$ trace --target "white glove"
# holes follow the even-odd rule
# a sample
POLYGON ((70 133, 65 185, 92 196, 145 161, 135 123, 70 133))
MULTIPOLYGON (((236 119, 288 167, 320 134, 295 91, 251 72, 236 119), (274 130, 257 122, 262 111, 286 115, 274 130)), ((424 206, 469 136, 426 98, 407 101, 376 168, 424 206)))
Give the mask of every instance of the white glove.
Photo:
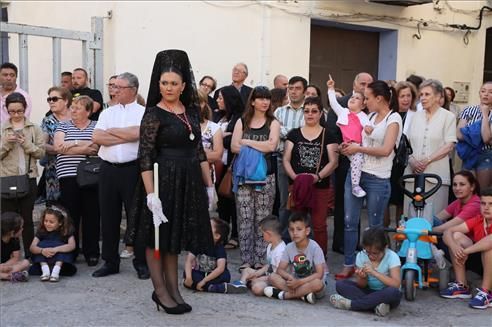
POLYGON ((154 225, 156 227, 160 225, 162 223, 166 223, 169 221, 168 220, 164 214, 162 208, 162 204, 158 196, 154 193, 149 193, 147 196, 147 205, 150 211, 152 212, 154 225))
POLYGON ((211 209, 214 203, 215 196, 215 192, 214 186, 212 186, 205 188, 207 189, 208 201, 209 206, 209 210, 211 209))

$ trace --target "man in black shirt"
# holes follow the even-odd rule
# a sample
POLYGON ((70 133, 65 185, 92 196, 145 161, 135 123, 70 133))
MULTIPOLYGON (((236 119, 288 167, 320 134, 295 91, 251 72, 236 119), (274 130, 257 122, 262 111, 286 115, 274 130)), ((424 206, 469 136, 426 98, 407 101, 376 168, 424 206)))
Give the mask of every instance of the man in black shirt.
POLYGON ((73 71, 72 78, 72 84, 73 88, 72 93, 74 97, 85 95, 89 96, 90 98, 94 100, 94 108, 92 113, 89 117, 89 119, 94 120, 98 120, 99 115, 101 110, 103 106, 103 99, 102 95, 100 91, 96 89, 92 89, 88 87, 88 75, 86 70, 82 68, 77 68, 73 71))

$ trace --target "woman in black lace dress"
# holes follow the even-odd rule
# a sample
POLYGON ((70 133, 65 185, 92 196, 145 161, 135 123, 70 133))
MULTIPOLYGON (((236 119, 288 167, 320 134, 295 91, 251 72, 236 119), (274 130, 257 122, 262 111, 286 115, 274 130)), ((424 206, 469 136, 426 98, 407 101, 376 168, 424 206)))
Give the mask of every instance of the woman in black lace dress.
POLYGON ((178 314, 191 311, 191 306, 185 303, 178 289, 178 255, 182 249, 198 253, 206 253, 213 245, 208 209, 208 193, 213 192, 213 186, 205 153, 202 148, 198 100, 192 72, 186 52, 178 50, 166 50, 158 54, 154 66, 147 103, 148 107, 141 122, 139 154, 142 179, 146 193, 140 192, 140 202, 130 216, 130 237, 147 244, 146 255, 154 290, 152 297, 158 308, 162 307, 167 313, 178 314), (161 259, 154 258, 154 228, 153 217, 163 214, 168 221, 159 225, 159 242, 161 255, 161 259), (159 195, 154 194, 153 169, 154 161, 159 164, 159 195))

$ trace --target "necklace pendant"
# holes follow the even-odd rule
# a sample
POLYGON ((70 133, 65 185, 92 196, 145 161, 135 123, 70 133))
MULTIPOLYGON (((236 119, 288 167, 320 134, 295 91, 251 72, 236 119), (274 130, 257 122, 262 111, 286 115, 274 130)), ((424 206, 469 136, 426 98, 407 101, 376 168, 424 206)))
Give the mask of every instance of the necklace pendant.
POLYGON ((191 132, 190 131, 189 138, 192 142, 195 138, 195 135, 191 132))

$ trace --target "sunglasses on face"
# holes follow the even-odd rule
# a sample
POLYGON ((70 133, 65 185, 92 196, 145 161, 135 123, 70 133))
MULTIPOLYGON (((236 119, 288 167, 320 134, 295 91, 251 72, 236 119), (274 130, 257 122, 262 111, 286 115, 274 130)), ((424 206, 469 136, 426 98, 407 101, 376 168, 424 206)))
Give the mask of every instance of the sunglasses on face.
POLYGON ((63 98, 55 96, 53 97, 48 97, 47 100, 48 104, 50 102, 56 102, 62 99, 63 98))

